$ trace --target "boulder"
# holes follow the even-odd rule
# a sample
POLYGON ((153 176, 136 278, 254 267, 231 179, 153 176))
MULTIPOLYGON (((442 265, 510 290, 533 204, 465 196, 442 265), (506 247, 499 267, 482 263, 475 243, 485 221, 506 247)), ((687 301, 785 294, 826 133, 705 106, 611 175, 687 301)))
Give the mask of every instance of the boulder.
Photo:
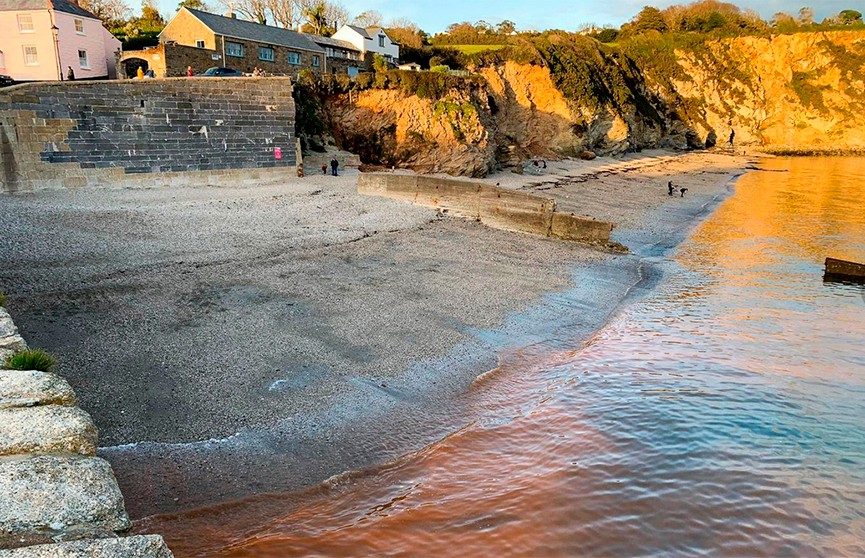
POLYGON ((26 454, 69 453, 87 455, 95 455, 98 432, 89 415, 77 407, 70 407, 54 405, 5 409, 0 409, 0 457, 12 455, 26 454))
POLYGON ((174 557, 160 535, 140 535, 122 538, 92 539, 53 544, 39 545, 9 550, 0 550, 0 558, 170 558, 174 557))
POLYGON ((16 457, 0 458, 0 549, 84 538, 113 536, 115 532, 128 530, 131 526, 117 482, 108 463, 98 457, 56 456, 16 457))
POLYGON ((5 309, 0 306, 0 348, 3 352, 19 350, 26 348, 26 344, 20 335, 11 317, 5 309))
POLYGON ((594 160, 597 156, 597 154, 592 151, 586 150, 580 152, 580 159, 585 160, 594 160))
POLYGON ((70 385, 63 379, 53 374, 39 371, 0 370, 0 409, 52 404, 56 405, 73 406, 77 404, 77 399, 70 385))

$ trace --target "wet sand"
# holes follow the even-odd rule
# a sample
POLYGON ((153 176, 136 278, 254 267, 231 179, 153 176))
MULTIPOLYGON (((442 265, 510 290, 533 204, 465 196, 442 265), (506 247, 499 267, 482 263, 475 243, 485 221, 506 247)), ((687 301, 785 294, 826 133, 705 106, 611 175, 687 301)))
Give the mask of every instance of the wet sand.
POLYGON ((434 211, 356 194, 351 170, 339 178, 317 175, 278 187, 223 189, 211 188, 43 192, 0 197, 0 288, 8 293, 11 312, 28 342, 60 356, 59 373, 67 377, 101 430, 101 454, 112 462, 133 517, 170 512, 256 493, 296 490, 345 471, 385 462, 427 444, 472 419, 470 384, 515 349, 566 331, 568 339, 597 330, 626 295, 647 282, 639 256, 678 242, 697 219, 723 195, 730 177, 741 172, 749 159, 716 153, 675 154, 658 152, 632 155, 622 160, 552 162, 542 176, 502 174, 486 180, 555 197, 562 208, 620 223, 614 237, 637 252, 627 256, 609 254, 575 244, 492 230, 470 221, 437 217, 434 211), (666 180, 688 188, 686 198, 668 198, 666 180))

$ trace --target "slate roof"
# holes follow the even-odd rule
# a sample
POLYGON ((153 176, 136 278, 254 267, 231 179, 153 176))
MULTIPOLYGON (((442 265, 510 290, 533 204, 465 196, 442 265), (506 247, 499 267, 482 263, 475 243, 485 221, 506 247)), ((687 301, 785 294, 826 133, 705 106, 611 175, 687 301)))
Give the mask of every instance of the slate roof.
POLYGON ((0 11, 22 11, 45 10, 52 9, 56 11, 94 19, 99 19, 96 15, 68 0, 0 0, 0 11))
POLYGON ((351 42, 315 35, 307 34, 308 38, 317 44, 321 45, 325 45, 338 48, 360 52, 351 42))
POLYGON ((355 31, 359 34, 366 39, 372 40, 372 39, 365 29, 361 27, 352 25, 346 25, 350 28, 355 31))
POLYGON ((227 37, 254 41, 259 43, 277 45, 301 50, 324 53, 323 49, 304 34, 289 30, 209 13, 189 8, 184 8, 197 18, 215 34, 227 37))

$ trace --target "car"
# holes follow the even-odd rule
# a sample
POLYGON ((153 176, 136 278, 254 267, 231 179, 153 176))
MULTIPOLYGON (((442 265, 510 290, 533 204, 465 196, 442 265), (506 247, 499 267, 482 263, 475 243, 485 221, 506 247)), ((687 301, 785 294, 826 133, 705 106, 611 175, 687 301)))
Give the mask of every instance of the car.
POLYGON ((203 77, 241 77, 245 75, 243 73, 234 69, 226 67, 213 67, 196 76, 203 77))
POLYGON ((6 75, 0 75, 0 87, 4 87, 12 85, 16 84, 15 83, 15 82, 10 76, 6 75))

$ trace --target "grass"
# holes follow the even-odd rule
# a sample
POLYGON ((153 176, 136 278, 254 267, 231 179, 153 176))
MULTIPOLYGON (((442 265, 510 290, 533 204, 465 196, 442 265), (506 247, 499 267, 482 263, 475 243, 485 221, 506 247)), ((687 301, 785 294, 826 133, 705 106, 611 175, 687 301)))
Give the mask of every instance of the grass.
POLYGON ((57 360, 54 356, 47 352, 39 349, 23 349, 8 355, 4 360, 4 367, 13 370, 36 370, 46 372, 50 372, 56 364, 57 360))
POLYGON ((507 45, 496 44, 491 45, 447 45, 448 48, 452 48, 458 50, 464 54, 470 55, 482 52, 499 50, 505 48, 507 45))

